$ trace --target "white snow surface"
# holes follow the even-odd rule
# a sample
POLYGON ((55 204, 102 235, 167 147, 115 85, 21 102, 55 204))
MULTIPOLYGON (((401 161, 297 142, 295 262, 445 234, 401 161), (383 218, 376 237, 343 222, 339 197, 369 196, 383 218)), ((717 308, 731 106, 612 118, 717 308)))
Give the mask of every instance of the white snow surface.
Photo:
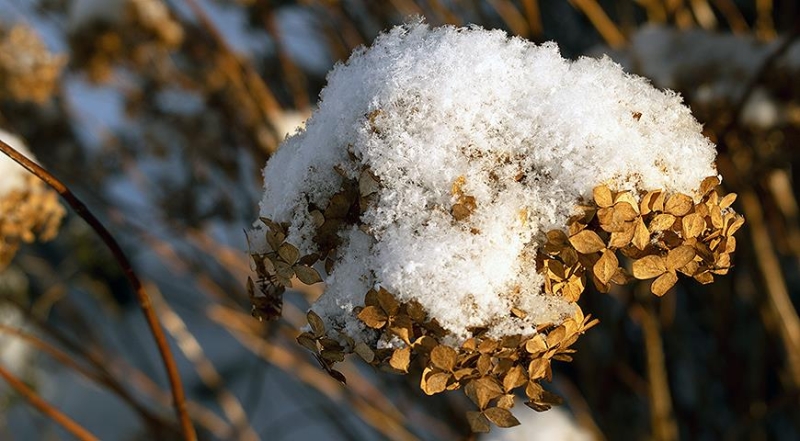
MULTIPOLYGON (((371 48, 360 48, 330 72, 317 109, 303 130, 288 138, 264 168, 265 188, 260 214, 275 221, 291 223, 288 240, 304 254, 315 251, 313 225, 308 215, 309 203, 322 208, 341 187, 342 177, 334 170, 335 166, 357 179, 362 166, 368 166, 381 183, 376 201, 362 217, 372 236, 354 228, 343 231, 338 263, 327 279, 327 291, 312 308, 322 316, 349 329, 357 329, 349 310, 362 302, 365 291, 378 284, 405 301, 415 299, 458 339, 469 337, 469 327, 488 326, 492 335, 531 334, 536 323, 558 322, 575 307, 544 292, 532 258, 548 229, 564 229, 578 202, 591 196, 592 189, 603 182, 615 190, 663 189, 693 194, 704 177, 715 175, 715 148, 701 133, 701 127, 676 93, 658 90, 641 77, 628 74, 608 58, 565 60, 553 42, 538 46, 526 40, 481 28, 431 27, 419 22, 393 28, 376 39, 371 48), (466 220, 454 221, 449 209, 457 200, 451 189, 458 178, 464 177, 463 193, 474 197, 478 207, 466 220), (512 305, 529 312, 525 321, 509 316, 512 305)), ((264 252, 262 241, 253 241, 254 252, 264 252)))
MULTIPOLYGON (((26 186, 26 179, 29 173, 28 171, 4 154, 0 154, 0 198, 14 190, 23 190, 26 186)), ((24 143, 19 137, 0 128, 0 139, 30 159, 36 161, 32 154, 24 143)))

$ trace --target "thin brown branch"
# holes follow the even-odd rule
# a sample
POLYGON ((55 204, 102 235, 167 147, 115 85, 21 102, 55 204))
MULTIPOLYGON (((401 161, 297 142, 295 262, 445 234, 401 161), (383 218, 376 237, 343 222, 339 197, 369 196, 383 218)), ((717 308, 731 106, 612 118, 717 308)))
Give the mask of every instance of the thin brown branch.
POLYGON ((92 441, 99 440, 93 434, 66 415, 45 401, 40 396, 2 366, 0 366, 0 376, 18 393, 24 398, 34 407, 78 439, 82 441, 92 441))
POLYGON ((216 394, 217 402, 228 420, 232 423, 235 433, 234 437, 241 441, 256 441, 260 439, 248 420, 247 414, 238 398, 225 386, 225 382, 212 363, 205 355, 200 343, 188 329, 184 321, 168 304, 155 286, 151 286, 149 291, 153 293, 154 300, 159 307, 159 314, 166 329, 171 335, 184 355, 193 365, 199 377, 208 388, 216 394))
POLYGON ((57 178, 0 139, 0 150, 16 162, 43 181, 60 194, 75 211, 78 215, 82 217, 98 235, 111 252, 121 267, 133 289, 158 348, 169 379, 176 413, 185 439, 192 441, 196 440, 196 434, 186 409, 185 394, 175 361, 167 343, 166 337, 160 325, 152 306, 151 301, 140 280, 134 271, 127 257, 111 234, 77 197, 57 178))
POLYGON ((654 439, 660 441, 670 441, 678 439, 678 427, 673 415, 672 402, 667 375, 662 341, 658 321, 654 313, 649 308, 638 305, 632 305, 631 316, 638 321, 641 326, 644 335, 647 366, 648 392, 651 406, 651 421, 654 439))

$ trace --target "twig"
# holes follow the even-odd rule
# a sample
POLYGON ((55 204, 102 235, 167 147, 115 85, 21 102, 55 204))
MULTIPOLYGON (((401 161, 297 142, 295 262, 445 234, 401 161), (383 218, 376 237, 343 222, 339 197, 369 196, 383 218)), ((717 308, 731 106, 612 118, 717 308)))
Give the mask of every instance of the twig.
POLYGON ((678 428, 673 415, 672 402, 666 371, 662 340, 657 319, 652 311, 646 307, 636 304, 631 307, 631 316, 640 323, 644 336, 647 365, 647 374, 649 394, 651 405, 651 421, 654 439, 661 441, 669 441, 678 439, 678 428))
POLYGON ((18 393, 23 397, 32 405, 71 434, 82 441, 94 441, 99 440, 93 434, 66 415, 48 403, 16 377, 0 365, 0 376, 18 393))
POLYGON ((584 13, 602 37, 611 48, 617 49, 623 46, 626 42, 626 38, 605 12, 601 6, 594 0, 568 0, 572 5, 584 13))
POLYGON ((60 181, 40 166, 36 164, 0 139, 0 150, 16 162, 43 181, 60 194, 75 211, 80 216, 90 225, 113 254, 127 278, 133 289, 158 348, 169 379, 176 413, 181 425, 183 435, 186 440, 196 441, 196 434, 186 409, 185 394, 174 358, 170 350, 164 333, 153 310, 151 301, 125 254, 111 234, 77 197, 60 181))
POLYGON ((216 394, 217 401, 224 414, 232 424, 235 432, 234 437, 241 441, 258 441, 259 437, 248 420, 247 414, 237 397, 225 386, 224 381, 210 360, 206 357, 200 344, 194 336, 188 329, 184 321, 169 305, 155 286, 151 286, 149 291, 153 293, 154 302, 159 306, 159 314, 166 329, 171 335, 186 358, 191 361, 198 375, 205 385, 216 394))

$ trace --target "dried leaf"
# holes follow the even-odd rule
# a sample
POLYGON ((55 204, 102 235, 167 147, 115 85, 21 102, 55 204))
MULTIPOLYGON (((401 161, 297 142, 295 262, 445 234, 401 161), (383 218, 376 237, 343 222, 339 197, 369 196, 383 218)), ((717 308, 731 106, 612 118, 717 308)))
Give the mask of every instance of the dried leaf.
POLYGON ((669 251, 666 257, 665 262, 666 268, 673 271, 683 267, 693 260, 696 255, 695 248, 687 245, 683 245, 669 251))
POLYGON ((633 276, 636 278, 641 280, 656 277, 666 272, 666 266, 662 257, 653 255, 649 255, 633 262, 632 268, 633 276))
POLYGON ((378 307, 372 306, 367 306, 356 316, 369 327, 376 329, 379 329, 385 326, 388 320, 388 318, 382 309, 378 307))
POLYGON ((689 196, 680 193, 676 193, 669 197, 666 202, 665 207, 665 211, 676 216, 683 216, 688 213, 691 209, 693 205, 693 201, 689 196))
POLYGON ((582 231, 571 237, 569 239, 570 244, 579 252, 583 254, 589 254, 597 252, 605 248, 605 244, 601 238, 594 231, 588 230, 582 230, 582 231))
POLYGON ((700 215, 696 213, 692 213, 685 216, 682 220, 682 232, 684 238, 692 238, 700 236, 706 228, 706 224, 704 218, 700 215))
POLYGON ((593 198, 598 207, 605 208, 612 206, 613 202, 612 194, 610 190, 607 186, 603 185, 598 185, 593 190, 593 198))
POLYGON ((663 296, 668 290, 674 286, 678 279, 677 275, 673 272, 666 272, 659 277, 653 282, 651 286, 651 290, 655 295, 659 296, 663 296))
POLYGON ((431 351, 430 358, 433 365, 438 368, 444 371, 452 371, 456 365, 457 353, 453 348, 445 345, 438 345, 431 351))
POLYGON ((611 279, 616 272, 619 265, 618 259, 613 251, 608 250, 604 250, 601 257, 593 267, 593 273, 603 284, 608 284, 611 279))
POLYGON ((486 416, 482 413, 477 411, 469 411, 465 413, 470 426, 471 431, 475 433, 486 433, 490 431, 490 423, 486 416))
POLYGON ((413 300, 405 305, 406 312, 412 320, 418 323, 424 322, 427 315, 424 309, 421 304, 413 300))
POLYGON ((400 349, 395 350, 392 355, 389 361, 390 366, 398 370, 403 372, 407 372, 410 362, 411 348, 407 346, 400 349))
POLYGON ((314 269, 306 265, 298 264, 293 266, 293 269, 298 279, 303 283, 307 285, 312 285, 316 283, 322 282, 320 274, 314 269))
POLYGON ((324 322, 319 315, 312 310, 307 311, 307 320, 310 326, 315 337, 321 337, 325 332, 325 327, 324 322))
POLYGON ((466 204, 456 203, 451 208, 451 213, 453 217, 456 221, 460 221, 467 218, 472 214, 473 210, 469 208, 466 204))
POLYGON ((503 408, 497 407, 492 407, 484 411, 484 414, 488 419, 499 427, 507 428, 519 425, 520 423, 513 415, 509 410, 503 408))

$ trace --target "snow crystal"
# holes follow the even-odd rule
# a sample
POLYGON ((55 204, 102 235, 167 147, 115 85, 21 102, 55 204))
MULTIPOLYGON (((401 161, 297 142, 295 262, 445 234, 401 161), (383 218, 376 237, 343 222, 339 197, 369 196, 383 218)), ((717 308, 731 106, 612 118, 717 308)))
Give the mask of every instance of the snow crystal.
POLYGON ((380 183, 375 203, 361 216, 369 234, 354 228, 341 232, 345 244, 338 249, 337 263, 327 278, 328 288, 313 309, 322 316, 355 321, 346 308, 362 304, 365 291, 375 284, 384 287, 403 301, 416 300, 454 336, 466 338, 470 327, 489 326, 493 335, 530 334, 537 323, 558 322, 575 307, 558 297, 545 296, 533 259, 546 231, 564 228, 577 203, 589 198, 594 187, 603 183, 615 190, 663 190, 693 194, 704 177, 715 175, 715 150, 676 93, 655 89, 643 78, 627 74, 609 58, 564 60, 554 42, 541 45, 480 28, 430 27, 420 22, 394 28, 376 39, 371 48, 358 48, 347 62, 332 69, 317 110, 308 121, 305 129, 286 139, 264 169, 265 191, 260 216, 291 224, 287 241, 297 246, 304 255, 315 251, 314 226, 308 215, 309 207, 324 207, 342 185, 343 175, 355 180, 366 166, 380 183), (467 219, 455 221, 449 210, 457 200, 453 187, 457 181, 463 182, 459 191, 474 198, 476 207, 467 219), (509 315, 511 306, 529 312, 525 321, 509 315))

